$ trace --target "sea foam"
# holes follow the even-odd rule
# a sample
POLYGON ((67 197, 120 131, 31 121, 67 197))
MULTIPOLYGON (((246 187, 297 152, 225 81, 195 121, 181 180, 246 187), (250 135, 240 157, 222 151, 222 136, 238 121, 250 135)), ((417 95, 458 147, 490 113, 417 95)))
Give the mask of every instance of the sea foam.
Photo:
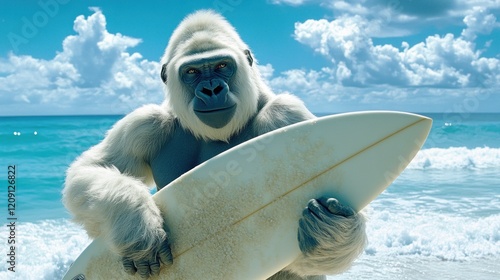
POLYGON ((439 170, 450 169, 477 169, 496 168, 500 167, 500 148, 479 147, 475 148, 457 147, 452 147, 448 148, 433 148, 420 150, 407 168, 412 169, 435 169, 439 170))
POLYGON ((369 238, 369 244, 364 252, 369 255, 375 255, 381 257, 411 256, 432 257, 438 260, 447 261, 466 261, 472 258, 500 257, 500 214, 480 218, 461 216, 454 214, 439 214, 435 212, 417 213, 413 214, 407 213, 400 213, 384 210, 369 213, 370 220, 367 225, 367 234, 369 238))
MULTIPOLYGON (((71 264, 82 251, 90 242, 83 229, 70 221, 65 219, 59 219, 55 220, 45 220, 33 223, 29 222, 27 223, 19 222, 16 231, 16 261, 15 272, 8 271, 5 263, 1 266, 0 275, 0 279, 17 279, 21 280, 32 279, 61 279, 71 264)), ((7 227, 3 225, 0 231, 0 236, 7 236, 7 227)), ((1 256, 7 255, 7 244, 0 248, 1 256)))

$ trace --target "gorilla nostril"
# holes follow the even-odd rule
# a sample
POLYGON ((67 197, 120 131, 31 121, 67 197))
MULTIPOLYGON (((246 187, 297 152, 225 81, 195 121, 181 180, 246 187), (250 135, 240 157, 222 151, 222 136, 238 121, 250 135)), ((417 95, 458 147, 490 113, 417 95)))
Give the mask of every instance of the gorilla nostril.
POLYGON ((213 92, 210 90, 206 88, 204 88, 200 91, 204 94, 210 96, 212 96, 213 92))
POLYGON ((223 87, 219 85, 220 86, 217 86, 213 91, 215 95, 216 93, 216 95, 220 93, 223 89, 223 87))

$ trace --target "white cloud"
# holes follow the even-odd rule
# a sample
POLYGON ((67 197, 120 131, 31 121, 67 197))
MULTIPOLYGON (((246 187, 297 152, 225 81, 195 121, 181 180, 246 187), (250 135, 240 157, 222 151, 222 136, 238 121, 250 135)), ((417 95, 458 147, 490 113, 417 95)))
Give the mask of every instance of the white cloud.
POLYGON ((321 92, 321 85, 319 82, 321 78, 325 78, 324 73, 312 70, 308 71, 298 69, 294 69, 281 73, 281 76, 271 80, 271 87, 281 89, 281 91, 285 91, 301 89, 299 90, 303 91, 308 92, 311 96, 321 92))
POLYGON ((489 59, 486 67, 482 67, 480 52, 475 49, 475 44, 462 37, 456 38, 453 34, 449 33, 443 36, 435 35, 427 37, 425 41, 411 46, 404 41, 401 49, 388 44, 382 45, 375 45, 370 36, 370 25, 367 20, 359 16, 348 17, 344 16, 331 21, 323 20, 308 20, 303 23, 295 23, 295 39, 301 43, 309 46, 315 51, 332 61, 332 67, 335 71, 336 79, 346 86, 364 86, 382 84, 387 84, 397 86, 416 86, 465 87, 482 86, 486 84, 500 84, 495 71, 500 67, 500 60, 493 58, 489 59))
POLYGON ((268 80, 269 85, 278 93, 287 92, 297 95, 305 101, 309 108, 317 113, 326 112, 340 112, 362 110, 398 110, 418 112, 461 112, 498 111, 498 105, 500 101, 500 95, 498 95, 498 88, 454 88, 432 87, 401 87, 389 85, 375 85, 368 87, 353 87, 345 86, 335 80, 335 71, 331 68, 324 68, 319 71, 314 70, 296 69, 286 71, 275 77, 268 80))
POLYGON ((328 0, 318 0, 314 1, 310 0, 275 0, 270 3, 279 4, 286 4, 294 6, 299 6, 313 2, 330 9, 335 17, 344 16, 360 16, 367 20, 370 24, 371 32, 371 37, 396 37, 418 33, 422 26, 440 26, 452 24, 463 25, 463 19, 473 10, 480 8, 482 11, 500 11, 500 0, 418 0, 338 0, 334 1, 328 0))
POLYGON ((54 60, 68 62, 75 67, 80 76, 78 83, 85 87, 98 87, 103 81, 107 81, 112 75, 113 66, 122 59, 122 54, 127 48, 136 46, 141 40, 124 36, 120 34, 111 34, 106 31, 106 20, 103 14, 97 9, 92 9, 95 13, 86 19, 82 15, 77 17, 74 23, 74 30, 79 34, 66 37, 63 42, 63 52, 57 55, 54 60))
POLYGON ((269 64, 263 65, 257 65, 258 68, 262 78, 266 79, 266 80, 270 79, 273 75, 274 73, 274 69, 272 65, 268 63, 269 64))
MULTIPOLYGON (((302 97, 316 108, 331 107, 333 100, 353 109, 362 104, 367 108, 391 108, 408 105, 427 110, 441 110, 437 107, 449 106, 453 109, 472 92, 477 96, 486 96, 492 100, 500 100, 500 58, 482 56, 484 50, 477 49, 475 40, 478 35, 488 35, 499 26, 494 15, 500 10, 500 1, 491 1, 477 4, 482 1, 443 1, 437 6, 434 1, 373 1, 355 0, 353 1, 323 1, 323 5, 328 5, 337 16, 333 19, 312 19, 296 23, 294 35, 295 39, 332 62, 331 66, 320 70, 292 69, 284 72, 275 77, 268 78, 270 84, 276 91, 290 91, 302 97), (402 39, 400 47, 389 44, 375 44, 373 38, 378 37, 399 37, 424 30, 422 25, 443 23, 465 26, 460 36, 450 33, 430 35, 422 41, 411 45, 402 39), (427 105, 433 99, 433 104, 427 105)), ((498 111, 495 107, 481 98, 481 105, 487 110, 498 111)), ((492 42, 488 41, 485 45, 486 49, 492 42)))
MULTIPOLYGON (((288 92, 298 95, 307 103, 316 108, 325 107, 329 107, 329 103, 342 100, 350 100, 356 97, 349 92, 344 90, 344 87, 335 81, 332 68, 324 68, 318 71, 314 70, 296 69, 286 71, 282 73, 277 77, 268 79, 268 83, 274 91, 279 93, 288 92)), ((327 111, 327 109, 322 109, 327 111)))
POLYGON ((493 14, 488 13, 488 10, 481 7, 474 7, 471 14, 466 15, 463 21, 466 24, 467 28, 462 31, 462 37, 469 40, 474 40, 477 34, 490 34, 497 25, 496 18, 493 14))
POLYGON ((106 18, 99 9, 93 8, 93 14, 87 17, 79 16, 75 19, 73 28, 76 33, 65 38, 63 42, 63 50, 50 60, 39 59, 29 56, 17 56, 11 53, 4 59, 0 58, 0 106, 2 114, 67 114, 106 113, 125 113, 142 104, 153 102, 159 103, 163 98, 159 76, 159 63, 146 60, 138 53, 130 53, 126 50, 139 44, 142 40, 118 34, 111 34, 106 30, 106 18))
POLYGON ((311 2, 311 0, 271 0, 269 1, 273 4, 285 4, 289 5, 296 6, 302 5, 308 2, 311 2))

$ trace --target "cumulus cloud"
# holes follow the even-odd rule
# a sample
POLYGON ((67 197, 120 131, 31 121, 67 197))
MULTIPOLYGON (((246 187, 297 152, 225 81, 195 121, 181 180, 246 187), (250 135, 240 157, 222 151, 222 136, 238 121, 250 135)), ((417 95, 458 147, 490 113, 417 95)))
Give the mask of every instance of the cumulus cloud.
POLYGON ((272 77, 274 73, 274 69, 272 65, 268 63, 269 64, 263 65, 257 65, 258 68, 262 78, 268 80, 272 77))
POLYGON ((122 53, 127 49, 135 46, 141 42, 141 40, 124 36, 120 34, 110 34, 106 29, 106 19, 100 10, 93 8, 94 14, 86 18, 81 15, 76 18, 73 28, 77 35, 67 36, 63 42, 63 52, 57 55, 54 60, 67 62, 74 66, 76 70, 80 75, 78 82, 82 87, 98 87, 103 82, 109 80, 112 74, 113 66, 120 61, 122 53))
POLYGON ((474 10, 479 9, 483 11, 494 11, 498 12, 500 9, 500 1, 496 0, 442 0, 438 1, 430 0, 369 0, 339 0, 335 1, 325 0, 274 0, 270 3, 279 4, 287 4, 293 6, 297 6, 314 3, 330 9, 334 17, 345 16, 360 16, 370 22, 371 32, 371 37, 397 37, 419 33, 422 27, 429 26, 434 27, 452 24, 461 25, 465 16, 469 15, 474 10))
POLYGON ((152 102, 158 102, 162 101, 161 83, 158 78, 159 64, 143 59, 139 53, 129 53, 128 49, 137 46, 142 40, 118 34, 112 34, 107 31, 105 17, 99 9, 91 8, 93 14, 87 17, 79 16, 75 19, 73 28, 76 34, 65 37, 62 46, 62 52, 57 53, 53 59, 47 60, 39 59, 29 56, 18 56, 11 53, 7 58, 0 58, 0 97, 2 114, 31 114, 35 111, 43 114, 125 113, 142 104, 152 102))
POLYGON ((496 18, 491 11, 500 9, 500 2, 490 2, 478 7, 476 1, 450 0, 442 1, 438 4, 433 1, 373 1, 356 0, 352 1, 323 1, 323 5, 328 5, 336 15, 334 19, 311 19, 295 24, 294 36, 297 41, 309 47, 316 53, 331 61, 331 66, 319 70, 291 69, 268 81, 276 89, 291 90, 305 98, 324 96, 323 101, 340 100, 347 102, 354 100, 363 103, 392 102, 396 100, 410 100, 426 103, 421 97, 434 97, 443 100, 449 97, 465 96, 473 88, 479 88, 479 92, 491 94, 500 88, 500 60, 496 57, 482 57, 483 51, 477 49, 475 41, 478 34, 490 34, 498 25, 496 18), (405 35, 415 33, 422 24, 444 20, 450 21, 450 17, 462 19, 457 24, 466 24, 460 36, 450 33, 429 35, 422 41, 411 45, 403 39, 405 35), (402 37, 400 46, 374 43, 374 37, 402 37), (320 94, 328 89, 329 94, 320 94), (348 91, 349 95, 341 94, 348 91))
POLYGON ((465 16, 463 20, 467 27, 462 32, 461 36, 468 40, 472 40, 476 39, 477 34, 490 34, 494 28, 498 26, 496 21, 496 17, 492 14, 487 12, 489 11, 481 7, 474 7, 471 13, 465 16))
POLYGON ((331 21, 323 20, 308 20, 303 23, 297 23, 295 27, 295 39, 301 43, 309 46, 316 52, 324 56, 332 61, 332 68, 340 83, 347 86, 363 86, 381 84, 386 84, 398 86, 428 86, 451 87, 469 87, 482 86, 486 83, 492 84, 500 83, 496 74, 500 68, 500 60, 493 58, 488 61, 488 67, 482 67, 480 52, 476 50, 474 43, 463 37, 456 37, 450 33, 443 36, 439 35, 428 36, 424 41, 411 46, 404 41, 400 48, 388 44, 382 45, 375 45, 370 36, 370 25, 367 20, 359 16, 350 17, 344 16, 331 21))

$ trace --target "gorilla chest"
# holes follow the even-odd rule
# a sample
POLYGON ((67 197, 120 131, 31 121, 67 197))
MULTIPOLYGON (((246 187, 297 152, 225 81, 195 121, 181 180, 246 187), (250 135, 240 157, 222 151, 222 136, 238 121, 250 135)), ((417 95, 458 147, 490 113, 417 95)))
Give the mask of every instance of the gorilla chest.
POLYGON ((170 139, 163 146, 157 155, 150 163, 154 179, 158 190, 159 190, 177 178, 199 164, 215 156, 220 153, 233 147, 253 137, 254 136, 244 131, 231 139, 228 143, 220 141, 206 141, 197 139, 190 133, 180 128, 177 128, 170 139))

